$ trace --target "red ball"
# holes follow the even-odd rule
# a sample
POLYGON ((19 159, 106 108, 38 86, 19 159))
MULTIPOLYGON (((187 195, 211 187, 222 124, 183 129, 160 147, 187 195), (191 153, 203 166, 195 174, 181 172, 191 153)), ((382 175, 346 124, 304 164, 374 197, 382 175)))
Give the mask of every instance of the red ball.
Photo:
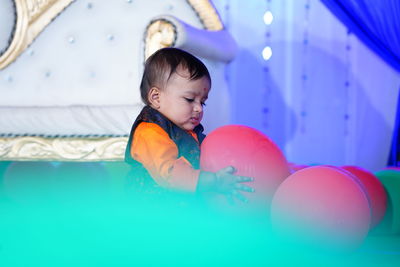
POLYGON ((369 197, 371 208, 372 215, 371 224, 371 228, 377 225, 383 218, 385 214, 387 206, 387 197, 386 192, 384 187, 377 177, 372 173, 360 167, 354 166, 342 166, 341 168, 351 173, 357 177, 360 181, 364 187, 369 197))
POLYGON ((321 248, 346 250, 358 247, 363 241, 369 230, 371 217, 369 203, 366 193, 354 176, 338 168, 327 166, 316 166, 299 170, 287 178, 278 188, 272 201, 271 210, 271 225, 278 235, 294 242, 321 248))
MULTIPOLYGON (((235 206, 242 210, 261 212, 268 215, 271 200, 274 193, 281 182, 290 174, 288 165, 285 157, 277 145, 269 138, 258 130, 246 126, 236 125, 227 125, 219 128, 213 131, 206 137, 201 146, 201 154, 200 161, 201 169, 205 171, 215 172, 228 166, 233 166, 237 171, 234 175, 253 177, 254 181, 245 184, 254 188, 256 192, 252 193, 243 192, 243 195, 250 201, 244 204, 237 200, 235 206)), ((225 197, 221 195, 214 195, 213 197, 218 198, 217 202, 222 203, 225 208, 230 207, 225 197)))

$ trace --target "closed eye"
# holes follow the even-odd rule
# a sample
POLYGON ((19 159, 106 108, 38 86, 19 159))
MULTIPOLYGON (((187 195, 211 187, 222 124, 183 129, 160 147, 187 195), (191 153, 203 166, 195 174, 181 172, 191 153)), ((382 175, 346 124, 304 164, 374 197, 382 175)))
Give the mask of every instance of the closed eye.
MULTIPOLYGON (((184 98, 187 102, 191 103, 195 101, 195 99, 187 98, 186 97, 184 98)), ((205 101, 202 101, 200 102, 202 106, 206 106, 206 105, 205 101)))

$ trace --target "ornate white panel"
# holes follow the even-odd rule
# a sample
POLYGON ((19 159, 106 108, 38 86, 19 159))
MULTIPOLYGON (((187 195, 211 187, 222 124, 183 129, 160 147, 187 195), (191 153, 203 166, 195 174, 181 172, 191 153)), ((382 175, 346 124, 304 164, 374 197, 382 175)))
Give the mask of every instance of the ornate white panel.
MULTIPOLYGON (((224 76, 225 63, 234 58, 236 48, 235 43, 229 33, 225 31, 217 13, 210 2, 205 0, 118 0, 113 1, 101 0, 86 1, 82 0, 3 0, 5 8, 0 15, 0 25, 5 25, 0 30, 0 137, 3 137, 0 158, 27 159, 28 154, 20 155, 6 143, 15 145, 22 142, 26 147, 26 141, 14 141, 23 136, 42 138, 67 137, 91 142, 88 137, 98 136, 106 138, 127 136, 132 123, 142 106, 140 98, 139 87, 145 56, 146 38, 150 24, 160 17, 168 18, 176 30, 172 37, 177 43, 157 45, 163 40, 157 39, 162 33, 160 29, 152 29, 156 37, 151 39, 153 47, 176 46, 185 49, 201 58, 209 68, 213 81, 213 88, 204 121, 205 126, 209 130, 229 122, 230 107, 227 87, 224 76)), ((67 159, 58 152, 47 154, 44 157, 41 153, 31 154, 35 159, 67 159)), ((85 160, 95 160, 96 156, 101 159, 101 153, 95 153, 90 156, 74 158, 85 160)), ((52 150, 52 145, 36 146, 43 141, 28 139, 34 143, 33 147, 46 147, 46 151, 52 150)))

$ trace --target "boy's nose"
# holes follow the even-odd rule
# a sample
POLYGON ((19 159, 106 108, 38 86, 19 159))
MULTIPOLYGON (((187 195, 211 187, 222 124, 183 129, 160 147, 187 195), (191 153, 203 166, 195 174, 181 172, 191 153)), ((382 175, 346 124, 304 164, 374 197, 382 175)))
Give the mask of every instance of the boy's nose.
POLYGON ((198 113, 202 112, 203 107, 202 107, 201 103, 195 103, 194 110, 196 112, 200 112, 198 113))

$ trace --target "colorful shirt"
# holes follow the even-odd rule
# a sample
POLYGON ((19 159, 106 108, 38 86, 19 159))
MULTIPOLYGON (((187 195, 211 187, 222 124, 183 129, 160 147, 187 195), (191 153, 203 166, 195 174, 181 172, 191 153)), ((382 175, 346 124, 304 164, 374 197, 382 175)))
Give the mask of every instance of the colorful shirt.
POLYGON ((192 192, 196 191, 197 184, 200 171, 199 168, 200 143, 204 137, 202 133, 202 127, 197 128, 197 133, 193 131, 186 131, 181 129, 171 122, 157 111, 147 106, 142 111, 133 125, 130 138, 127 149, 126 159, 130 164, 140 163, 147 171, 156 183, 161 186, 167 188, 182 191, 188 191, 192 192))

